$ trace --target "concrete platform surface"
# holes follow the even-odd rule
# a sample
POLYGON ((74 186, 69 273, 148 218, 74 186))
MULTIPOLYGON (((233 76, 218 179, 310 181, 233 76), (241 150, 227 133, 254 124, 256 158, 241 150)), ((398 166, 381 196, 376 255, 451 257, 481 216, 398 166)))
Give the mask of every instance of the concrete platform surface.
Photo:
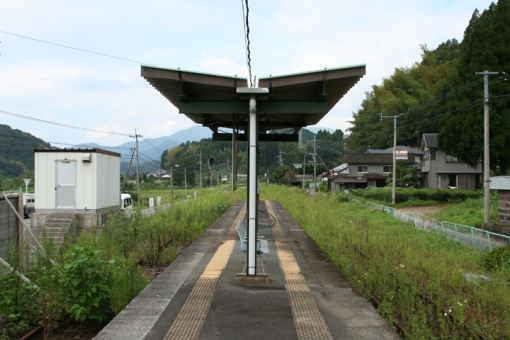
POLYGON ((217 221, 144 290, 94 338, 99 340, 120 339, 343 339, 365 339, 369 340, 400 339, 366 299, 358 294, 353 286, 307 234, 277 201, 263 201, 259 203, 259 232, 268 242, 269 253, 257 258, 257 273, 263 274, 258 280, 251 277, 245 279, 238 274, 245 272, 246 254, 240 250, 240 243, 235 227, 240 220, 246 224, 246 201, 239 201, 217 221), (276 219, 277 223, 273 226, 268 214, 276 219))

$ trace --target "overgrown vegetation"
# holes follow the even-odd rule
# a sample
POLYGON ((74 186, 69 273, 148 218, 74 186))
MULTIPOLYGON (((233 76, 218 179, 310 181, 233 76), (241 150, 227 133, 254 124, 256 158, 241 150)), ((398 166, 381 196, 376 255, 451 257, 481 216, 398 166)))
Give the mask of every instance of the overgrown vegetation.
MULTIPOLYGON (((411 200, 418 200, 442 202, 444 203, 449 202, 460 202, 469 199, 477 199, 483 196, 483 192, 479 191, 465 190, 454 190, 432 189, 396 188, 396 196, 395 198, 397 203, 405 202, 411 200)), ((379 188, 373 187, 369 187, 365 189, 356 189, 352 191, 352 194, 368 199, 373 199, 386 202, 391 203, 392 199, 392 188, 390 187, 379 188)))
POLYGON ((368 300, 375 301, 379 312, 395 327, 394 318, 399 321, 406 331, 405 337, 411 339, 467 339, 476 338, 499 339, 507 338, 510 327, 510 286, 506 283, 510 278, 510 272, 507 268, 492 270, 484 268, 485 252, 463 246, 440 234, 424 231, 396 220, 387 215, 369 210, 352 203, 341 203, 335 195, 307 196, 295 189, 272 185, 261 187, 262 199, 278 200, 307 232, 368 300))
MULTIPOLYGON (((480 228, 484 220, 484 201, 482 197, 477 199, 468 199, 463 202, 456 204, 446 206, 446 208, 434 214, 429 214, 429 216, 437 220, 450 222, 480 228)), ((490 209, 490 221, 494 224, 498 223, 498 208, 497 193, 493 192, 491 196, 490 209)))
POLYGON ((76 237, 68 238, 59 249, 49 241, 44 244, 46 252, 57 263, 54 267, 44 255, 31 260, 32 266, 28 269, 23 270, 28 262, 28 249, 23 249, 21 253, 14 251, 11 257, 11 264, 30 279, 32 283, 25 283, 12 272, 0 275, 0 284, 2 291, 0 298, 0 317, 7 322, 8 332, 14 337, 30 325, 41 324, 45 330, 45 338, 49 338, 53 330, 60 325, 75 322, 81 324, 104 324, 123 309, 149 282, 141 267, 153 267, 167 265, 177 257, 180 250, 194 241, 237 200, 243 197, 243 189, 234 193, 217 190, 204 189, 198 193, 197 199, 182 203, 177 202, 156 214, 147 216, 137 209, 132 217, 111 211, 103 228, 90 233, 83 233, 76 237))

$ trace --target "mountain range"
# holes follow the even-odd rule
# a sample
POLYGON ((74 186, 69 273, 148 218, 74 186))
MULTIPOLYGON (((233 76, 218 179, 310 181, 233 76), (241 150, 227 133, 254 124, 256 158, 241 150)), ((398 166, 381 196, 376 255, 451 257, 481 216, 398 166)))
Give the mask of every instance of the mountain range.
MULTIPOLYGON (((139 140, 139 149, 140 173, 153 172, 160 168, 161 155, 166 150, 170 149, 183 143, 196 141, 197 142, 205 138, 212 138, 212 131, 208 128, 200 125, 196 125, 189 128, 181 130, 169 136, 165 136, 156 138, 144 138, 139 140)), ((106 146, 93 143, 86 143, 78 145, 76 147, 99 148, 119 153, 121 154, 121 175, 126 173, 131 157, 131 152, 136 148, 136 141, 130 141, 117 146, 106 146)), ((333 133, 335 129, 320 127, 310 127, 306 129, 316 134, 320 130, 326 130, 333 133)), ((133 158, 133 164, 130 169, 129 173, 132 174, 136 172, 135 167, 136 158, 133 158)))

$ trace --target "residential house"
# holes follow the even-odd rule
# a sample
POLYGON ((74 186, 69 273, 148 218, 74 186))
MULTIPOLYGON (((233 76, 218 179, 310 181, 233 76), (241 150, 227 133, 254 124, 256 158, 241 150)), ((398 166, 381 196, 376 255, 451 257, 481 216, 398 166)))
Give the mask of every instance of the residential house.
POLYGON ((421 169, 423 178, 423 184, 425 188, 447 188, 470 189, 475 189, 480 188, 482 169, 481 165, 477 167, 472 167, 466 163, 460 162, 457 158, 447 154, 443 151, 439 149, 437 141, 437 133, 425 133, 422 138, 421 148, 423 156, 421 169))
MULTIPOLYGON (((343 189, 365 188, 369 186, 380 187, 386 186, 386 180, 393 170, 393 152, 389 153, 355 153, 346 155, 346 161, 348 165, 348 174, 345 174, 347 169, 344 165, 338 166, 340 175, 333 175, 329 177, 329 185, 332 191, 337 191, 343 189)), ((411 165, 415 164, 415 154, 406 152, 401 152, 401 157, 397 152, 397 162, 411 165)))

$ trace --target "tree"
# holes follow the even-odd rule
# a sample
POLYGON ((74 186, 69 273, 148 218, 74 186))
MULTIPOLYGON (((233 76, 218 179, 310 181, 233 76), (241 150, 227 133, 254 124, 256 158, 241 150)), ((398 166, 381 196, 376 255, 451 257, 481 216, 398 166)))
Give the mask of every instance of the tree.
MULTIPOLYGON (((475 72, 482 72, 486 70, 496 72, 510 70, 510 0, 499 0, 497 4, 493 4, 481 14, 476 9, 464 33, 464 38, 460 46, 461 56, 458 63, 456 82, 457 87, 465 86, 466 90, 458 96, 449 101, 449 106, 448 114, 441 121, 442 128, 438 136, 439 147, 447 153, 473 166, 479 163, 483 157, 484 139, 484 126, 483 119, 484 115, 483 98, 484 94, 482 76, 475 72)), ((500 174, 506 174, 510 163, 510 107, 510 102, 507 97, 510 92, 510 83, 502 81, 496 76, 492 76, 489 83, 490 105, 490 165, 493 170, 499 168, 500 174)))
POLYGON ((286 174, 290 172, 294 173, 292 168, 288 166, 284 165, 280 165, 280 166, 276 168, 273 174, 273 178, 276 183, 279 184, 287 184, 288 180, 293 176, 295 177, 295 173, 294 175, 288 175, 286 174))
POLYGON ((351 133, 346 141, 349 151, 356 152, 363 152, 369 148, 376 149, 384 149, 393 146, 393 121, 389 119, 380 120, 380 115, 389 116, 398 115, 397 143, 402 145, 415 146, 420 145, 422 133, 439 133, 439 118, 447 111, 446 100, 452 90, 452 82, 456 74, 456 64, 459 59, 459 43, 454 39, 441 44, 434 50, 429 50, 426 45, 421 46, 422 50, 422 59, 420 63, 415 63, 410 67, 396 68, 394 73, 388 78, 383 79, 382 85, 372 85, 372 92, 367 92, 359 110, 353 114, 352 126, 349 130, 351 133))
MULTIPOLYGON (((419 170, 414 167, 404 163, 397 163, 396 171, 396 187, 406 188, 409 187, 419 187, 421 179, 419 170)), ((387 185, 391 186, 392 184, 393 175, 391 174, 386 181, 387 185)))
POLYGON ((289 186, 295 181, 296 181, 296 175, 294 171, 292 170, 286 172, 282 180, 282 184, 289 186))

